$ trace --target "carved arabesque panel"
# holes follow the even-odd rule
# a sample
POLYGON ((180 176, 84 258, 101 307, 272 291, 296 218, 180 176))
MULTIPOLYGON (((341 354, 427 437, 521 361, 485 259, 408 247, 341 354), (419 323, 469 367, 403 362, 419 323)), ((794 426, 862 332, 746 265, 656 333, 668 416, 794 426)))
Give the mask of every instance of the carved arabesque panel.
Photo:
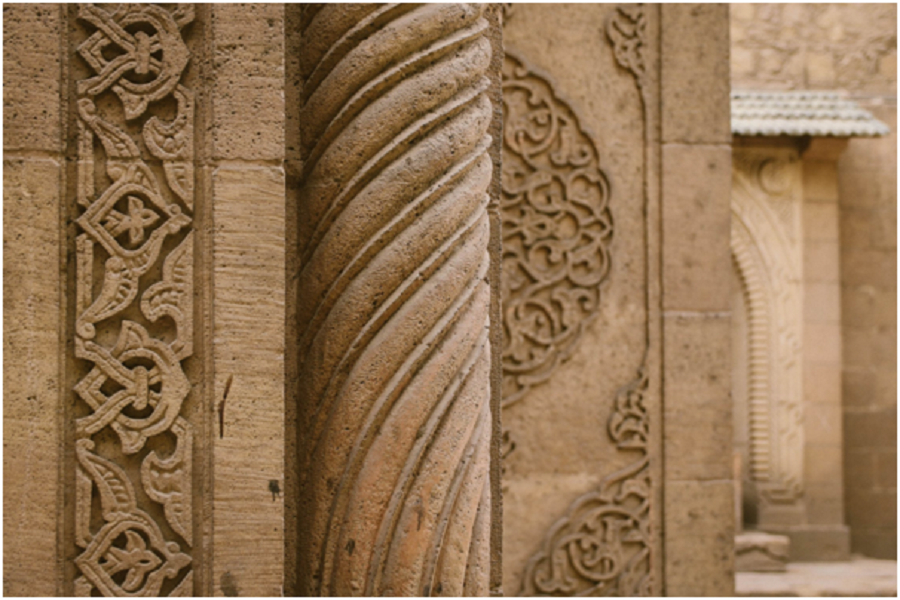
POLYGON ((192 354, 193 322, 193 235, 191 230, 193 203, 193 93, 180 83, 190 55, 181 32, 195 18, 191 5, 167 7, 143 5, 80 5, 77 20, 91 31, 77 52, 95 74, 76 83, 77 163, 77 203, 83 210, 77 219, 75 357, 90 367, 73 388, 80 401, 75 426, 76 483, 75 506, 75 542, 81 551, 74 561, 80 573, 75 582, 76 595, 143 596, 192 595, 192 425, 180 414, 191 387, 181 364, 192 354), (153 114, 165 103, 174 115, 170 120, 153 114))
POLYGON ((507 407, 519 400, 534 386, 547 381, 556 367, 573 353, 586 326, 596 315, 600 300, 600 284, 605 280, 610 268, 609 246, 613 231, 613 220, 608 204, 610 191, 607 177, 600 168, 598 152, 569 106, 558 98, 547 81, 507 51, 503 68, 504 136, 501 211, 503 235, 503 407, 507 407))
POLYGON ((566 514, 550 528, 539 551, 529 561, 523 579, 522 595, 633 596, 653 596, 651 560, 652 543, 650 521, 650 512, 653 486, 647 449, 649 425, 646 403, 648 384, 647 372, 642 370, 638 378, 618 392, 607 430, 619 451, 639 451, 640 457, 620 470, 606 477, 597 489, 583 495, 573 502, 566 514))
POLYGON ((792 503, 801 497, 803 490, 803 426, 801 344, 802 336, 802 245, 799 186, 799 162, 793 151, 759 151, 744 149, 735 151, 732 202, 732 253, 742 285, 748 309, 748 382, 750 474, 763 501, 777 504, 792 503))
MULTIPOLYGON (((650 422, 648 408, 651 371, 649 365, 651 317, 649 294, 651 271, 648 264, 644 301, 647 314, 645 328, 646 347, 636 378, 618 391, 605 429, 617 450, 630 458, 626 466, 606 476, 597 488, 578 497, 548 531, 539 550, 529 559, 522 581, 521 595, 630 596, 650 596, 656 593, 653 574, 655 535, 652 526, 652 505, 654 485, 650 454, 650 422)), ((643 112, 645 177, 649 177, 646 151, 651 141, 648 120, 646 66, 644 54, 647 23, 643 4, 618 7, 609 16, 605 32, 618 65, 634 77, 643 112)), ((644 184, 644 229, 648 236, 648 185, 644 184)), ((504 172, 507 167, 504 154, 504 172)))

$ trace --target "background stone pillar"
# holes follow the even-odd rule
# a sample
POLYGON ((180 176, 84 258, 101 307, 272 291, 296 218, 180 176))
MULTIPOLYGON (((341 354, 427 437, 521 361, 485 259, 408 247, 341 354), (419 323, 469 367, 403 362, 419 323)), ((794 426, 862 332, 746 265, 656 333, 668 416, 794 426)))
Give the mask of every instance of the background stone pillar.
MULTIPOLYGON (((852 139, 838 162, 841 310, 843 365, 842 382, 845 502, 847 523, 851 531, 851 552, 884 559, 897 559, 897 549, 897 174, 897 122, 896 48, 879 62, 882 90, 874 97, 857 99, 861 105, 890 127, 892 133, 879 139, 852 139)), ((896 23, 896 5, 880 7, 888 16, 877 21, 889 26, 896 23)))
POLYGON ((479 5, 372 5, 308 6, 300 16, 299 70, 303 85, 299 118, 302 170, 298 199, 297 348, 298 423, 297 594, 315 595, 486 595, 490 587, 492 498, 490 463, 492 431, 491 275, 493 250, 488 209, 494 166, 492 160, 492 28, 479 5))
POLYGON ((814 138, 802 153, 803 185, 803 348, 802 358, 803 380, 805 515, 799 525, 785 528, 791 539, 791 556, 796 560, 848 560, 850 547, 849 530, 845 523, 844 498, 844 471, 842 461, 843 437, 841 391, 842 359, 839 220, 837 159, 847 145, 847 139, 814 138))

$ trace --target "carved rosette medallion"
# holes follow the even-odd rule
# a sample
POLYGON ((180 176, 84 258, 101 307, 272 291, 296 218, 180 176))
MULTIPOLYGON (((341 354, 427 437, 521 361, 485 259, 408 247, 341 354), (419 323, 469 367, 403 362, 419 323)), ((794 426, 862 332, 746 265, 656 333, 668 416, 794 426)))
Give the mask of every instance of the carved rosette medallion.
POLYGON ((137 596, 192 595, 192 506, 191 483, 192 426, 180 413, 191 386, 181 364, 192 354, 193 322, 193 238, 191 229, 193 204, 193 93, 180 83, 190 55, 181 32, 194 18, 192 6, 135 5, 80 5, 77 18, 90 32, 77 50, 94 74, 76 83, 78 144, 76 201, 83 211, 77 219, 75 358, 89 370, 73 387, 79 401, 75 426, 76 481, 75 543, 81 550, 74 562, 80 572, 75 582, 76 595, 137 596))
POLYGON ((613 221, 609 206, 609 182, 600 167, 597 149, 581 128, 573 110, 555 95, 549 83, 508 52, 504 58, 503 77, 504 126, 501 211, 503 238, 503 407, 508 407, 524 397, 532 387, 547 381, 557 366, 572 355, 587 324, 596 316, 600 300, 600 287, 610 269, 609 246, 613 231, 613 221))
POLYGON ((489 476, 491 437, 489 311, 490 307, 489 190, 493 173, 490 129, 494 112, 489 96, 491 48, 483 4, 350 4, 304 6, 300 66, 304 84, 300 125, 304 169, 298 204, 302 267, 297 275, 300 367, 300 484, 298 578, 306 595, 488 595, 491 499, 489 476))

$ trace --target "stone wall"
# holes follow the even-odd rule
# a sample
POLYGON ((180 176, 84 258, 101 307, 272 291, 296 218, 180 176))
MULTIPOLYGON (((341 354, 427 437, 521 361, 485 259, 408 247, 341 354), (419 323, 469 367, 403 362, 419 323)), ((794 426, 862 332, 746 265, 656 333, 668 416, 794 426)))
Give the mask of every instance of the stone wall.
POLYGON ((896 97, 885 96, 882 104, 860 103, 891 128, 892 134, 879 139, 852 139, 839 161, 840 216, 841 310, 843 345, 843 379, 845 494, 847 522, 851 529, 851 547, 853 551, 880 558, 896 558, 897 554, 897 275, 897 116, 896 97))
POLYGON ((897 59, 896 36, 897 8, 891 4, 735 4, 731 14, 731 62, 732 82, 734 89, 844 89, 856 94, 895 94, 897 75, 897 59))
POLYGON ((507 63, 504 69, 504 287, 504 587, 507 594, 730 594, 733 589, 730 368, 729 207, 731 162, 728 111, 727 8, 720 6, 511 5, 504 28, 507 63), (564 217, 586 209, 593 211, 567 228, 564 217))
POLYGON ((730 345, 731 298, 729 241, 730 235, 731 146, 728 74, 729 39, 725 29, 731 7, 719 4, 666 4, 661 7, 661 107, 661 304, 663 324, 663 405, 665 493, 665 593, 672 596, 733 594, 734 484, 732 466, 732 421, 730 345))
POLYGON ((64 592, 58 572, 62 562, 57 553, 57 532, 61 523, 60 504, 63 488, 60 480, 62 431, 59 408, 62 402, 63 368, 62 328, 65 317, 65 299, 62 293, 65 275, 64 232, 61 228, 65 164, 64 126, 66 107, 61 101, 64 93, 64 60, 58 48, 67 25, 65 11, 58 4, 37 6, 8 6, 4 12, 4 187, 3 206, 4 232, 4 405, 3 418, 4 461, 4 583, 4 594, 58 595, 64 592), (18 466, 14 467, 10 457, 16 457, 18 466))
POLYGON ((282 6, 101 7, 17 4, 4 12, 6 70, 4 74, 5 304, 5 403, 4 592, 11 594, 279 595, 283 582, 284 256, 285 225, 282 6))

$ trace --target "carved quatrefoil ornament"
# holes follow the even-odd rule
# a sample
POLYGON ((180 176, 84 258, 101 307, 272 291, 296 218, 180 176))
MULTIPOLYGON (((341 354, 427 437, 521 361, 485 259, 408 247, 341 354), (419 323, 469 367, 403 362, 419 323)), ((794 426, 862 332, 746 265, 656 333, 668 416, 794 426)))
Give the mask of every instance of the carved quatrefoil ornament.
POLYGON ((546 381, 557 366, 572 354, 588 322, 597 314, 601 285, 610 269, 609 246, 613 230, 608 181, 600 167, 598 151, 569 106, 557 97, 547 80, 526 67, 522 61, 506 53, 503 69, 504 130, 501 211, 503 238, 503 404, 505 408, 522 398, 532 387, 546 381))

